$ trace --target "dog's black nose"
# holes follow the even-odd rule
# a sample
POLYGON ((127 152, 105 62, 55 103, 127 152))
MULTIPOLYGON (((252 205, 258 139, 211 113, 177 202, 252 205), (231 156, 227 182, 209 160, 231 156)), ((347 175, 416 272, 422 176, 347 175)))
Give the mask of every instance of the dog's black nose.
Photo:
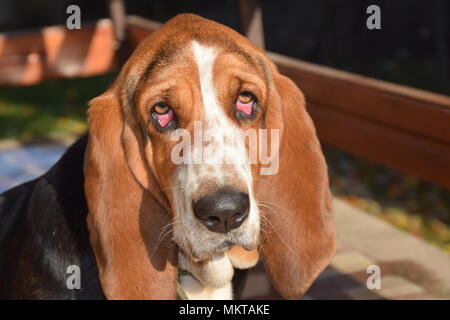
POLYGON ((248 194, 226 190, 220 190, 193 203, 193 210, 197 219, 211 231, 221 233, 225 233, 240 226, 248 215, 250 204, 248 194))

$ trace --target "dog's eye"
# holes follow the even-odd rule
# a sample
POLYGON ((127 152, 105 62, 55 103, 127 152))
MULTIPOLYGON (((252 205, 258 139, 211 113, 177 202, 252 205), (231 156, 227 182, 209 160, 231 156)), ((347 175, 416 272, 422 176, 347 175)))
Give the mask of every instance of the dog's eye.
POLYGON ((255 110, 257 101, 256 102, 256 97, 251 93, 246 91, 242 91, 239 95, 236 101, 235 106, 237 116, 245 119, 249 119, 254 117, 255 110))
POLYGON ((152 119, 156 126, 156 128, 160 131, 164 131, 177 128, 176 127, 176 122, 175 115, 173 111, 166 103, 160 102, 155 104, 152 108, 152 119))

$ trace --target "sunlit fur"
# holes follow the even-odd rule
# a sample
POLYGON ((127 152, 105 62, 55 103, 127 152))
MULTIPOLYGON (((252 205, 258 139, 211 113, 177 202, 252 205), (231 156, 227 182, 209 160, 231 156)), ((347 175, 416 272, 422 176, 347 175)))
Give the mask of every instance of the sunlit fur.
MULTIPOLYGON (((292 81, 281 75, 262 50, 257 48, 241 35, 227 27, 194 15, 184 14, 172 19, 142 42, 130 58, 109 90, 91 102, 89 112, 89 139, 85 169, 85 188, 89 211, 88 221, 91 241, 97 261, 102 288, 108 298, 174 298, 176 276, 176 258, 181 254, 192 266, 198 282, 208 289, 228 281, 232 275, 232 268, 217 266, 250 267, 256 263, 260 253, 276 288, 286 298, 296 298, 303 294, 329 262, 335 249, 335 238, 326 165, 312 121, 306 110, 304 96, 292 81), (158 130, 151 120, 151 107, 163 100, 173 110, 178 127, 194 136, 196 123, 201 122, 205 132, 237 135, 240 129, 274 129, 280 131, 279 170, 273 175, 261 176, 258 170, 264 166, 259 163, 248 164, 245 158, 247 144, 233 143, 223 146, 214 142, 204 145, 203 164, 175 164, 170 155, 176 143, 170 139, 171 132, 158 130), (242 226, 225 234, 213 233, 194 219, 191 203, 226 186, 250 195, 250 214, 242 226), (236 117, 233 105, 242 91, 253 93, 258 99, 258 107, 253 118, 244 120, 236 117), (220 149, 235 161, 223 165, 217 158, 220 149), (231 270, 219 274, 212 270, 231 270)), ((225 283, 226 293, 230 294, 231 286, 225 283)), ((194 147, 194 157, 200 148, 194 147)))

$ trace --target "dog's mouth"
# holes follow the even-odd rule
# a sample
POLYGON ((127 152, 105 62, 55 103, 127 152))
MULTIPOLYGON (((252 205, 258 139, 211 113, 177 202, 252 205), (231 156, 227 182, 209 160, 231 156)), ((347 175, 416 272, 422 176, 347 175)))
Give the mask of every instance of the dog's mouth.
POLYGON ((224 241, 218 246, 218 250, 227 250, 234 245, 234 243, 230 241, 224 241))
POLYGON ((186 241, 177 244, 179 248, 180 252, 193 261, 198 262, 206 260, 212 257, 212 256, 219 255, 229 250, 232 246, 238 245, 249 251, 254 249, 257 247, 257 243, 249 243, 244 241, 226 240, 222 240, 224 241, 219 241, 215 244, 206 248, 202 247, 194 246, 186 241))
POLYGON ((179 249, 185 256, 190 258, 191 260, 199 262, 209 258, 210 257, 225 252, 237 243, 226 240, 221 242, 217 246, 213 247, 208 250, 205 250, 200 248, 196 248, 190 244, 185 241, 182 245, 178 244, 179 249))

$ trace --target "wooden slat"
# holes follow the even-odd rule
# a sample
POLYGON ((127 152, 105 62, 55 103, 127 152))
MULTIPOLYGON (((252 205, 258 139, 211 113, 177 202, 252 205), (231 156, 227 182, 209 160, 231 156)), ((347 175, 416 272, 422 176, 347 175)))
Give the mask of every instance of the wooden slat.
POLYGON ((450 145, 421 137, 395 128, 386 126, 378 122, 370 121, 327 107, 311 100, 307 106, 313 119, 321 141, 341 149, 408 174, 414 175, 430 182, 450 189, 450 145))
POLYGON ((260 4, 258 0, 238 0, 240 17, 241 25, 241 30, 244 35, 252 42, 257 46, 263 49, 265 48, 265 44, 263 27, 263 23, 262 10, 260 4))
POLYGON ((109 11, 113 26, 114 30, 115 39, 118 47, 125 40, 126 28, 127 28, 126 23, 126 14, 125 5, 123 0, 108 0, 109 11))
POLYGON ((101 20, 94 24, 85 24, 81 30, 69 30, 63 26, 44 28, 36 32, 7 33, 0 35, 0 79, 0 85, 5 86, 30 85, 49 79, 58 78, 66 78, 97 75, 105 73, 116 68, 114 60, 114 34, 109 20, 101 20))
POLYGON ((303 90, 308 103, 308 107, 317 128, 319 138, 324 142, 408 174, 418 176, 425 180, 450 189, 450 97, 407 87, 369 78, 301 61, 276 54, 270 53, 270 57, 277 65, 280 71, 292 79, 303 90))
MULTIPOLYGON (((64 26, 45 27, 39 30, 33 30, 0 34, 0 82, 0 86, 20 86, 36 84, 49 79, 60 79, 98 75, 118 69, 119 65, 117 57, 117 44, 112 24, 109 19, 104 19, 92 24, 83 24, 82 30, 69 30, 64 26)), ((132 51, 144 37, 148 35, 150 31, 158 29, 161 24, 134 16, 128 16, 126 20, 127 26, 127 34, 131 35, 127 42, 125 47, 132 51)))
POLYGON ((306 62, 271 53, 270 57, 278 66, 281 72, 295 81, 309 99, 322 103, 346 113, 356 115, 368 119, 378 121, 386 125, 440 141, 450 142, 450 97, 369 78, 306 62))

